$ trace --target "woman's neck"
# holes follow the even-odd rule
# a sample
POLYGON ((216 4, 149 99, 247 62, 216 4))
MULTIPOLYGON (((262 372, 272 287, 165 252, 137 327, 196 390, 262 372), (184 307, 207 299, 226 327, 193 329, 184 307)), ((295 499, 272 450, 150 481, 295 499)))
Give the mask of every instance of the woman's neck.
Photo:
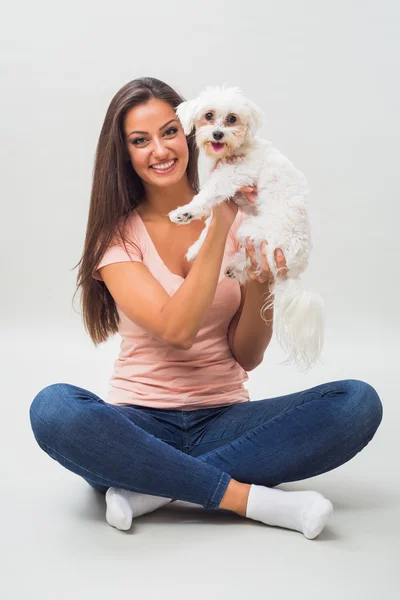
POLYGON ((196 192, 192 188, 187 178, 182 178, 177 184, 164 188, 144 184, 145 192, 144 200, 141 203, 138 211, 140 215, 153 220, 157 220, 170 221, 168 213, 179 207, 189 203, 192 199, 196 192))

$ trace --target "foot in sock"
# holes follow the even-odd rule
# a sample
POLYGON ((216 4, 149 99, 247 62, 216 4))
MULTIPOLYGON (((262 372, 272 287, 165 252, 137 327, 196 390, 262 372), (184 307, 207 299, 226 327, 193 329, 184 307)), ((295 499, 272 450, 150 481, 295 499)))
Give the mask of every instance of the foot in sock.
POLYGON ((251 484, 249 493, 245 517, 264 522, 268 525, 284 527, 302 532, 306 538, 313 539, 317 537, 324 527, 327 521, 333 512, 333 507, 330 501, 321 494, 314 491, 287 491, 251 484))
POLYGON ((107 490, 105 497, 107 506, 106 513, 106 519, 109 525, 121 530, 129 530, 132 524, 132 519, 155 510, 169 503, 175 501, 168 498, 144 494, 119 488, 111 487, 107 490))

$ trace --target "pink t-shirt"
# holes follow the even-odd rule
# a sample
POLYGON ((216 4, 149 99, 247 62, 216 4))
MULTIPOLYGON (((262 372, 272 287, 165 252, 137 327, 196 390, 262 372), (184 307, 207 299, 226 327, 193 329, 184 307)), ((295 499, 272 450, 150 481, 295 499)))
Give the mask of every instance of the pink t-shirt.
MULTIPOLYGON (((249 376, 232 355, 227 336, 229 323, 239 308, 241 296, 239 283, 224 276, 225 264, 238 249, 238 243, 235 235, 243 216, 239 211, 228 235, 215 296, 203 326, 198 333, 190 350, 178 349, 156 338, 133 322, 117 307, 120 320, 118 332, 122 338, 119 355, 114 364, 114 369, 110 379, 107 402, 117 405, 135 405, 166 409, 191 410, 250 401, 249 393, 243 384, 249 376)), ((127 223, 128 255, 122 245, 110 245, 93 274, 94 279, 103 280, 97 269, 112 263, 132 260, 142 262, 171 297, 185 280, 180 276, 172 273, 163 262, 154 245, 143 221, 134 208, 127 223)))

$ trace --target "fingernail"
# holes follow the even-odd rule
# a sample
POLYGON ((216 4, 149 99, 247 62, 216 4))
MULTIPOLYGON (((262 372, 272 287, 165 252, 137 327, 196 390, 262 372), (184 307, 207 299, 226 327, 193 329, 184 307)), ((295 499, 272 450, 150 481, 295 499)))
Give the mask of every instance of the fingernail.
POLYGON ((282 250, 278 248, 277 251, 277 253, 279 256, 283 256, 283 254, 282 250))

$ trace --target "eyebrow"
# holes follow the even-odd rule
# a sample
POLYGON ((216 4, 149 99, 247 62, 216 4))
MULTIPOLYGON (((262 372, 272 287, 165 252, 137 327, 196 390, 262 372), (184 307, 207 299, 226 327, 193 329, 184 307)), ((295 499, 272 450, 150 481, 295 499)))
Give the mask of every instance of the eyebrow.
MULTIPOLYGON (((172 119, 169 121, 161 127, 159 129, 160 132, 163 129, 172 122, 176 121, 177 122, 179 121, 176 119, 172 119)), ((148 132, 144 131, 133 131, 128 134, 128 136, 129 136, 135 133, 140 134, 148 134, 148 132)))

